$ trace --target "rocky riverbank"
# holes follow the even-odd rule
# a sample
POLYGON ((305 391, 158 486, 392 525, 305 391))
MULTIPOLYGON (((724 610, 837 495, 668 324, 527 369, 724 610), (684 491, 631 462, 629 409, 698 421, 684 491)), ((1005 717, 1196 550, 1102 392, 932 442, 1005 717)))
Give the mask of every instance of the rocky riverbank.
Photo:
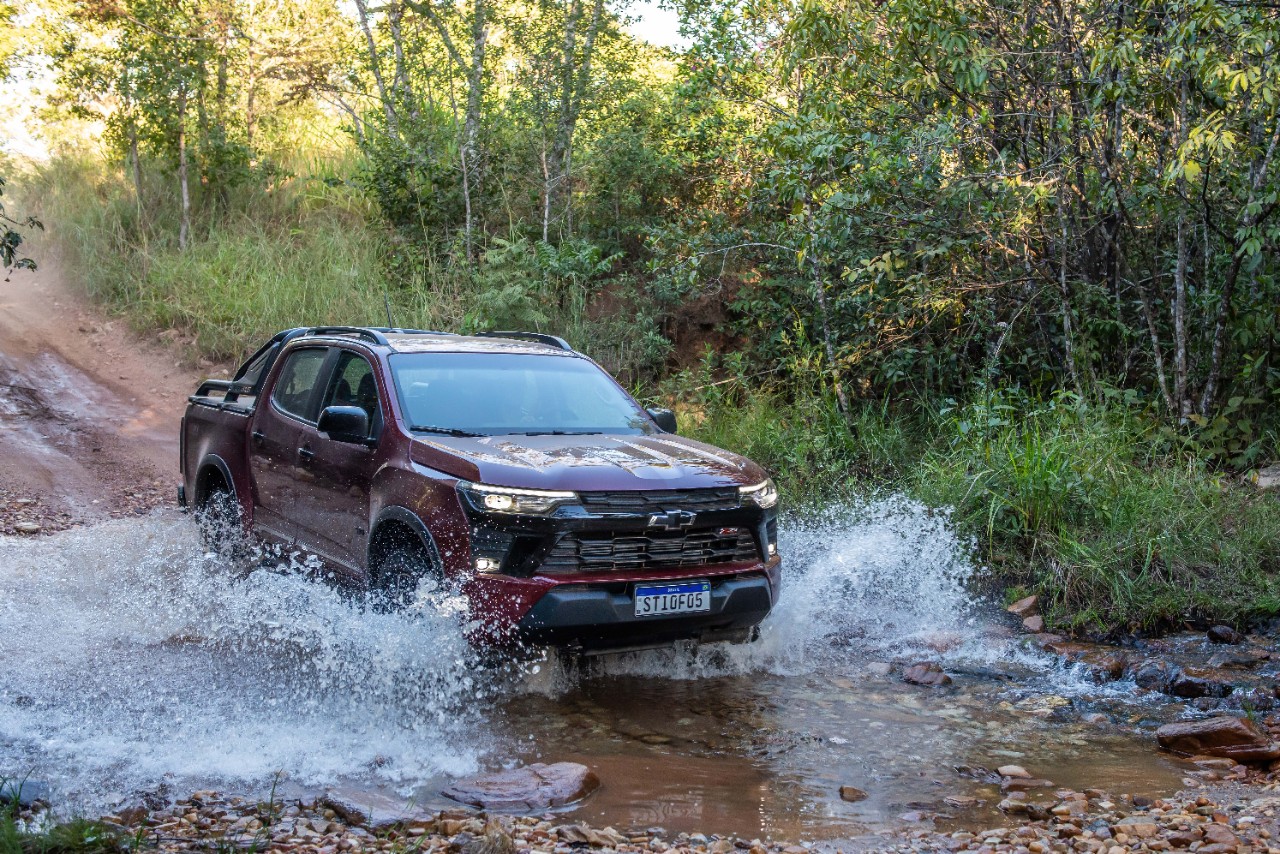
MULTIPOLYGON (((426 814, 403 808, 397 816, 330 795, 303 799, 258 801, 206 790, 154 809, 141 804, 101 818, 96 850, 216 851, 225 854, 238 851, 337 854, 341 852, 432 852, 436 854, 567 854, 585 850, 640 854, 789 854, 841 851, 966 851, 1040 854, 1078 852, 1125 854, 1132 852, 1184 850, 1198 854, 1242 854, 1246 852, 1280 852, 1277 812, 1280 808, 1280 786, 1273 775, 1244 775, 1230 783, 1154 801, 1095 790, 1058 792, 1032 811, 1010 809, 1011 821, 1006 826, 951 830, 886 831, 874 836, 842 840, 795 842, 683 833, 669 836, 660 828, 598 828, 566 820, 564 815, 525 816, 457 810, 426 814)), ((39 822, 39 803, 21 815, 32 826, 39 822)))

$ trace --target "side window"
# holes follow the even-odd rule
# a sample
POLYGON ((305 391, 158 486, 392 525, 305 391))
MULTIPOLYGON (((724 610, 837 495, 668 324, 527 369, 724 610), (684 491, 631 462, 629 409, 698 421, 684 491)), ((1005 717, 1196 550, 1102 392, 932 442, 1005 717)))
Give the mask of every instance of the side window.
POLYGON ((310 411, 310 402, 328 351, 322 348, 298 349, 289 354, 275 385, 272 397, 277 406, 286 412, 308 421, 314 420, 314 413, 310 411))
POLYGON ((358 406, 364 409, 368 415, 371 431, 377 427, 380 408, 376 379, 370 363, 363 357, 349 351, 343 351, 339 358, 336 371, 325 396, 321 409, 330 406, 358 406))

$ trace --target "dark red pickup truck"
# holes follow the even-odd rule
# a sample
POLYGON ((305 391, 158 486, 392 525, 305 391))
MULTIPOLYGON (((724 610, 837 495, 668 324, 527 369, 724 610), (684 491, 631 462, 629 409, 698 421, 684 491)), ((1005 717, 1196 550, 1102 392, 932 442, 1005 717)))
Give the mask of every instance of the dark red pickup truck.
POLYGON ((424 586, 443 585, 466 594, 475 641, 549 644, 591 651, 658 646, 681 640, 745 640, 768 614, 780 594, 781 564, 777 551, 777 490, 758 465, 742 457, 677 435, 673 413, 642 408, 603 369, 556 337, 534 333, 488 333, 473 336, 381 328, 324 327, 282 331, 250 358, 230 381, 206 380, 191 398, 182 425, 180 502, 195 508, 210 546, 224 548, 227 528, 313 553, 335 573, 392 607, 410 605, 424 586))

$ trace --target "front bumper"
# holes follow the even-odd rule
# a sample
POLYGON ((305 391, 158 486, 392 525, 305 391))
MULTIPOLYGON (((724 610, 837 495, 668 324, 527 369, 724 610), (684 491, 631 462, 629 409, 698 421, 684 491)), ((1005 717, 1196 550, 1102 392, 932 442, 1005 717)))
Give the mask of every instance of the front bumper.
POLYGON ((770 614, 774 599, 773 585, 763 572, 711 579, 711 608, 708 612, 681 615, 636 617, 634 611, 634 584, 629 582, 605 584, 563 584, 549 590, 516 625, 517 638, 526 643, 593 650, 667 645, 682 640, 708 641, 744 637, 770 614))

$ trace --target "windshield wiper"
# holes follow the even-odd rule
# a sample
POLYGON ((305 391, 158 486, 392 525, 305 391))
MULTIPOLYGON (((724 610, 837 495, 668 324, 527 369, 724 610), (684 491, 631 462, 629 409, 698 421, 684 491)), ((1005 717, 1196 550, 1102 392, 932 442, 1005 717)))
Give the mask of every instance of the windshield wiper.
POLYGON ((409 428, 412 432, 422 432, 446 435, 457 437, 478 437, 482 435, 477 433, 467 431, 456 428, 452 428, 433 426, 418 426, 416 425, 409 428))
POLYGON ((530 436, 553 435, 603 435, 603 431, 576 431, 554 430, 547 430, 543 431, 514 431, 509 435, 523 435, 530 436))

